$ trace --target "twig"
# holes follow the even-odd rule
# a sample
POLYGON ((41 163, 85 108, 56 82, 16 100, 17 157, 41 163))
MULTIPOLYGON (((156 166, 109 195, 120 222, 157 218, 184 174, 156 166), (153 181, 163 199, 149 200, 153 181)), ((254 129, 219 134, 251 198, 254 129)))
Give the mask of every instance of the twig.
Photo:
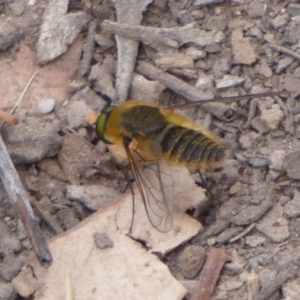
POLYGON ((300 54, 299 54, 284 47, 273 44, 268 44, 269 47, 274 50, 282 53, 292 57, 293 58, 299 61, 300 61, 300 54))
POLYGON ((28 237, 40 263, 46 267, 52 260, 52 256, 45 239, 35 219, 33 211, 31 207, 27 198, 26 193, 23 187, 18 174, 12 162, 1 135, 0 136, 0 176, 8 194, 9 198, 11 202, 18 214, 26 230, 28 237))
POLYGON ((11 115, 11 114, 6 112, 2 110, 0 110, 0 119, 12 125, 17 125, 19 123, 19 119, 15 116, 11 115))
POLYGON ((236 236, 229 240, 229 243, 232 243, 238 240, 250 232, 256 225, 256 223, 253 223, 251 224, 242 232, 236 236))
MULTIPOLYGON (((199 94, 199 90, 195 87, 188 84, 174 76, 168 73, 163 71, 156 67, 146 62, 138 61, 137 70, 138 72, 152 80, 155 80, 160 82, 178 94, 193 102, 200 102, 204 103, 213 102, 220 102, 218 101, 227 102, 232 102, 244 99, 247 99, 257 97, 264 97, 272 95, 279 95, 284 92, 275 92, 263 93, 233 97, 221 98, 213 99, 203 99, 199 94)), ((175 108, 182 108, 180 107, 188 108, 199 104, 197 103, 191 103, 172 107, 175 108)))
POLYGON ((31 197, 30 199, 30 203, 33 205, 40 216, 49 226, 56 234, 60 234, 64 232, 64 231, 56 220, 52 217, 50 213, 43 208, 42 206, 35 198, 31 197))
POLYGON ((203 270, 201 274, 197 288, 195 293, 192 299, 195 300, 210 300, 213 293, 217 281, 220 275, 220 273, 226 261, 229 259, 227 254, 223 250, 216 248, 211 248, 208 258, 206 262, 203 270))
MULTIPOLYGON (((0 133, 0 176, 8 195, 11 202, 19 216, 23 224, 34 251, 35 252, 40 263, 44 266, 48 266, 52 261, 52 256, 45 239, 35 219, 33 211, 27 198, 26 193, 23 187, 18 174, 15 168, 7 150, 4 142, 0 133)), ((30 84, 35 76, 37 72, 37 70, 32 76, 11 112, 12 113, 22 99, 26 92, 30 84)))
POLYGON ((37 73, 39 69, 37 69, 34 73, 25 87, 23 91, 18 100, 12 109, 10 113, 12 114, 20 102, 23 98, 26 92, 32 81, 37 73))
MULTIPOLYGON (((130 88, 137 56, 139 43, 137 41, 123 37, 124 36, 114 35, 117 43, 118 56, 117 63, 117 70, 115 86, 117 95, 117 102, 120 103, 127 100, 128 94, 130 88)), ((116 10, 117 21, 120 23, 134 25, 140 24, 142 18, 142 14, 146 9, 147 5, 153 0, 130 0, 132 1, 115 0, 114 2, 116 10)))
POLYGON ((88 33, 85 45, 83 51, 83 57, 81 63, 79 72, 81 76, 84 76, 88 71, 90 67, 94 51, 95 45, 94 37, 95 35, 97 20, 93 20, 89 25, 88 33))
POLYGON ((197 23, 192 23, 182 27, 162 28, 150 27, 142 26, 134 24, 123 24, 110 21, 104 21, 101 26, 105 31, 119 35, 136 41, 140 41, 146 44, 149 44, 154 47, 159 45, 172 47, 177 48, 185 44, 189 43, 193 43, 199 46, 204 47, 209 44, 216 43, 220 43, 225 40, 225 35, 220 31, 212 32, 208 32, 204 30, 199 30, 197 23))

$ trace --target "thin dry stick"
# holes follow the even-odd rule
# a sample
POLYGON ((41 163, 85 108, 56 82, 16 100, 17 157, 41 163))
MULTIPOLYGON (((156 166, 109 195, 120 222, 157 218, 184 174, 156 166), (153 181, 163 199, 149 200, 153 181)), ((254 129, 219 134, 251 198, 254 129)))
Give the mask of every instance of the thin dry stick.
POLYGON ((227 254, 222 250, 218 248, 211 248, 209 255, 201 275, 199 281, 196 291, 192 299, 195 300, 210 300, 213 293, 217 281, 220 275, 220 273, 226 261, 229 259, 227 254))
POLYGON ((31 83, 38 71, 38 68, 34 73, 25 87, 23 91, 18 100, 12 109, 10 113, 12 114, 20 102, 23 98, 27 90, 31 83))
POLYGON ((35 219, 33 211, 31 207, 27 198, 26 193, 23 187, 18 174, 15 168, 7 150, 4 142, 0 134, 0 176, 3 183, 8 194, 9 198, 11 202, 18 214, 26 230, 28 237, 40 263, 43 265, 49 264, 52 260, 52 256, 45 239, 35 219))
MULTIPOLYGON (((42 265, 47 266, 52 262, 52 256, 45 239, 35 219, 33 211, 27 198, 26 193, 23 187, 18 174, 15 168, 7 150, 4 142, 0 133, 0 176, 3 183, 8 194, 9 198, 11 202, 18 214, 23 224, 34 251, 36 254, 39 261, 42 265)), ((28 83, 18 101, 18 103, 20 102, 33 79, 36 73, 36 71, 28 83)), ((15 105, 11 112, 13 112, 17 105, 15 105)))
MULTIPOLYGON (((209 102, 220 102, 218 101, 227 102, 232 102, 244 99, 247 99, 257 97, 264 97, 272 95, 279 95, 284 93, 282 92, 263 93, 250 95, 223 98, 211 99, 203 99, 199 94, 199 90, 195 87, 188 84, 174 76, 168 73, 163 71, 156 67, 146 62, 138 61, 137 72, 151 79, 151 80, 155 80, 160 82, 178 94, 193 102, 200 102, 204 103, 209 102)), ((200 103, 190 103, 173 107, 176 108, 181 108, 183 105, 185 109, 186 108, 194 106, 200 103)))
POLYGON ((293 58, 299 61, 300 61, 300 55, 297 53, 284 47, 273 44, 268 44, 269 47, 274 50, 282 53, 292 57, 293 58))

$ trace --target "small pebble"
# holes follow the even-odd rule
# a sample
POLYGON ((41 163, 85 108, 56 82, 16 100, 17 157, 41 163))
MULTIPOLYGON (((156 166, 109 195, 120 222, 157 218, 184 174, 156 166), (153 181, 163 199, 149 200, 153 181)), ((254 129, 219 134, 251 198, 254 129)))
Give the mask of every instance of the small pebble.
POLYGON ((43 114, 47 114, 53 111, 55 104, 55 100, 53 99, 47 98, 49 99, 43 99, 38 103, 38 107, 39 111, 43 114))
POLYGON ((110 248, 112 248, 114 245, 113 241, 111 240, 107 234, 102 232, 103 233, 96 232, 98 233, 94 233, 94 238, 96 246, 101 249, 110 248))

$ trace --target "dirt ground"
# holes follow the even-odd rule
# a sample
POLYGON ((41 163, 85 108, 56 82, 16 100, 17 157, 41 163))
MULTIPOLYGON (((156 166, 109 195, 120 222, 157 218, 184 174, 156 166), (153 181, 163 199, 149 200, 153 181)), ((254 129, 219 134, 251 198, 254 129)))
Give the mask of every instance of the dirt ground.
MULTIPOLYGON (((207 128, 220 138, 230 153, 221 166, 201 170, 208 193, 200 207, 188 206, 187 215, 197 218, 204 228, 197 233, 199 224, 186 236, 160 251, 158 246, 139 236, 134 239, 140 250, 127 250, 133 261, 141 249, 147 256, 152 248, 151 259, 168 267, 173 281, 187 288, 187 294, 180 292, 171 296, 151 296, 154 289, 151 280, 145 284, 149 291, 148 295, 123 295, 129 299, 191 299, 211 248, 221 248, 230 257, 219 276, 211 300, 299 299, 300 243, 300 140, 300 112, 298 99, 300 92, 300 7, 297 1, 261 0, 195 0, 113 1, 99 0, 72 1, 0 0, 0 110, 11 111, 32 75, 37 72, 14 113, 21 121, 17 126, 3 124, 1 134, 27 193, 31 199, 38 223, 45 237, 52 238, 51 250, 55 254, 55 243, 87 225, 89 218, 99 209, 106 213, 106 207, 121 197, 128 185, 124 175, 111 159, 111 155, 105 144, 98 139, 93 126, 87 123, 86 116, 92 112, 99 113, 108 102, 118 104, 128 99, 153 101, 164 106, 172 106, 198 100, 286 90, 286 95, 226 102, 210 102, 180 112, 207 128)), ((26 285, 17 275, 27 270, 32 254, 32 246, 1 182, 0 185, 0 299, 59 299, 40 295, 38 283, 26 285)), ((111 235, 93 234, 98 247, 109 248, 126 247, 110 239, 111 235)), ((198 173, 190 170, 197 187, 203 185, 198 173)), ((76 281, 73 277, 74 298, 62 299, 84 299, 76 294, 76 281)), ((107 293, 102 299, 119 299, 111 294, 107 293)), ((161 239, 172 241, 167 232, 161 235, 161 239)), ((186 184, 183 180, 176 188, 184 190, 186 184)), ((80 248, 80 239, 73 249, 80 248)), ((32 278, 40 278, 33 271, 32 278)))

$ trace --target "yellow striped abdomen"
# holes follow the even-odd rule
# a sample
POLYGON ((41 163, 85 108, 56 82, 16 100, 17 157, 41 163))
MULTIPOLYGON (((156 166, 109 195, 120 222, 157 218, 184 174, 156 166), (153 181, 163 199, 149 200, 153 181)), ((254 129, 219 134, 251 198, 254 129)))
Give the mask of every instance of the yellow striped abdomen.
POLYGON ((226 149, 223 144, 207 135, 201 131, 173 124, 169 124, 164 131, 164 133, 160 141, 162 151, 166 160, 176 163, 182 163, 188 166, 201 167, 207 167, 213 164, 215 164, 223 160, 226 154, 226 149))

